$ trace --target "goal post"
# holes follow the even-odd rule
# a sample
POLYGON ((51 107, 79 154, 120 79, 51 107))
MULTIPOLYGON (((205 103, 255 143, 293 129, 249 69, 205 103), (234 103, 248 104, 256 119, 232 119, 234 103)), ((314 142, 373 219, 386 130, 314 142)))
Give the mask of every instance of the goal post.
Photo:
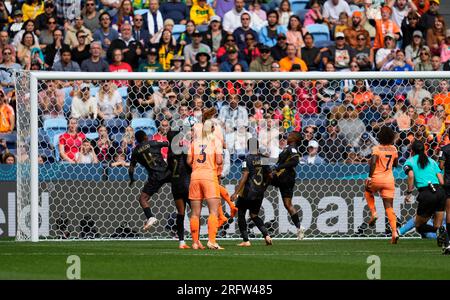
MULTIPOLYGON (((224 96, 222 105, 229 105, 230 98, 237 97, 240 105, 246 108, 248 118, 241 133, 238 127, 224 129, 230 144, 237 145, 240 139, 258 132, 260 124, 267 115, 280 124, 280 132, 275 136, 283 138, 288 131, 311 126, 316 131, 312 140, 317 140, 318 154, 323 161, 316 164, 305 158, 300 166, 293 202, 300 211, 302 224, 307 226, 307 238, 333 238, 384 237, 386 223, 383 217, 378 222, 376 228, 362 234, 357 229, 368 216, 363 197, 363 180, 367 174, 365 145, 377 143, 375 130, 368 130, 363 117, 375 96, 379 96, 394 109, 398 103, 408 98, 417 81, 422 81, 424 90, 428 91, 432 100, 439 91, 439 82, 450 80, 450 72, 335 72, 229 73, 125 73, 15 72, 17 103, 18 156, 17 181, 17 240, 64 239, 147 238, 170 239, 173 235, 171 214, 176 212, 168 184, 150 202, 151 208, 157 211, 161 224, 152 232, 144 234, 140 231, 143 214, 136 199, 146 178, 145 172, 139 172, 138 188, 127 189, 124 168, 111 168, 112 159, 104 164, 69 164, 62 161, 57 139, 63 132, 51 132, 49 119, 66 119, 66 130, 71 116, 71 103, 83 86, 89 86, 92 98, 96 98, 105 84, 119 91, 123 104, 119 119, 126 122, 114 133, 111 142, 125 151, 121 143, 125 139, 127 127, 141 128, 133 125, 133 119, 151 119, 155 127, 169 116, 172 123, 182 102, 187 101, 192 116, 195 116, 195 100, 200 98, 204 105, 215 105, 213 98, 216 89, 224 96), (150 118, 143 112, 145 107, 134 107, 131 97, 143 86, 151 97, 162 90, 167 91, 159 101, 166 103, 157 108, 154 102, 150 118), (324 138, 332 120, 346 133, 346 146, 332 148, 324 138), (50 153, 54 160, 40 166, 41 153, 50 153), (177 105, 173 111, 164 106, 171 105, 168 93, 175 93, 177 105), (42 107, 41 103, 45 97, 51 98, 54 111, 42 107), (160 88, 159 81, 168 81, 172 86, 168 89, 160 88), (358 81, 368 94, 353 90, 358 81), (346 156, 336 160, 332 156, 342 149, 346 156), (42 149, 43 138, 50 149, 42 149), (191 86, 186 87, 178 83, 189 81, 191 86), (357 122, 352 119, 352 112, 356 112, 357 122), (199 82, 205 83, 205 91, 201 89, 199 82), (57 103, 59 97, 63 97, 63 103, 57 103), (257 109, 261 109, 264 115, 258 115, 257 109), (253 92, 245 90, 253 85, 253 92), (54 95, 45 94, 50 89, 54 95), (257 101, 262 107, 254 107, 257 101), (349 93, 351 100, 344 99, 349 93)), ((294 238, 292 223, 283 205, 277 190, 269 187, 262 212, 275 238, 294 238)), ((415 204, 407 206, 402 204, 405 182, 400 170, 396 170, 396 213, 403 222, 414 215, 415 204)), ((237 147, 232 154, 231 171, 224 181, 230 193, 240 177, 240 163, 245 150, 237 147)), ((406 138, 417 137, 423 123, 411 117, 409 128, 396 128, 399 133, 401 151, 408 152, 406 138)), ((106 117, 101 121, 92 119, 89 123, 95 124, 95 130, 86 129, 86 137, 98 138, 98 126, 111 123, 106 117)), ((239 238, 237 222, 233 222, 221 237, 239 238)), ((406 117, 398 111, 392 111, 390 116, 400 123, 406 117)), ((430 127, 424 129, 436 138, 443 133, 430 127)), ((315 146, 307 142, 305 156, 312 157, 307 149, 315 146)), ((380 199, 377 199, 377 210, 383 212, 380 199)), ((422 107, 421 98, 415 104, 422 107)), ((227 124, 232 121, 224 118, 223 123, 227 124)), ((434 139, 429 145, 436 147, 434 139)))

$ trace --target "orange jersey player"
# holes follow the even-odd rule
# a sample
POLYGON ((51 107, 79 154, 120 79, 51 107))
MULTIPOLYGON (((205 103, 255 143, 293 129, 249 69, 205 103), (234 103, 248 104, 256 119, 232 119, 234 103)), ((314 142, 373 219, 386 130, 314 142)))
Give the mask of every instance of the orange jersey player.
POLYGON ((208 235, 209 239, 207 245, 211 249, 223 249, 216 243, 216 236, 218 228, 218 210, 220 199, 220 187, 217 175, 218 170, 223 163, 222 154, 222 143, 215 138, 214 131, 214 123, 210 120, 206 120, 202 127, 202 132, 201 136, 195 136, 188 157, 188 163, 192 168, 191 179, 189 189, 189 198, 191 201, 191 214, 190 223, 193 242, 192 249, 205 249, 199 240, 199 221, 201 210, 201 201, 206 199, 209 210, 208 225, 208 235))
POLYGON ((391 243, 396 244, 399 237, 396 226, 396 216, 393 207, 393 202, 395 190, 395 181, 392 168, 398 166, 398 153, 397 149, 394 145, 394 141, 396 136, 395 132, 389 127, 386 126, 381 128, 378 134, 378 138, 380 145, 374 146, 372 150, 372 156, 369 163, 370 167, 369 176, 366 182, 365 193, 365 197, 371 212, 371 219, 369 222, 369 226, 373 226, 378 217, 375 207, 375 202, 374 193, 379 192, 382 198, 385 210, 391 227, 392 235, 391 243))

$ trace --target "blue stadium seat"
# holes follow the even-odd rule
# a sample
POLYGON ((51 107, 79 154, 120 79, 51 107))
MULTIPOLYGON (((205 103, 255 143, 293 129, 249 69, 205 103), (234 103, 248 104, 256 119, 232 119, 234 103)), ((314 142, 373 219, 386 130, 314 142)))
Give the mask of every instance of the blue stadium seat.
POLYGON ((94 140, 98 139, 99 135, 98 132, 90 132, 85 134, 86 138, 86 139, 90 140, 94 140))
POLYGON ((99 90, 99 87, 95 86, 94 86, 90 88, 90 93, 92 97, 96 97, 97 94, 99 90))
POLYGON ((99 125, 99 122, 95 119, 79 119, 78 121, 78 125, 81 131, 84 133, 96 132, 99 125))
POLYGON ((122 98, 123 112, 126 113, 127 111, 127 105, 128 91, 128 87, 124 86, 126 87, 122 87, 118 88, 118 91, 119 93, 122 98))
POLYGON ((327 114, 336 106, 340 104, 339 102, 325 102, 327 103, 323 103, 320 107, 321 111, 321 113, 326 115, 327 114))
POLYGON ((135 131, 136 132, 137 130, 141 130, 145 131, 148 136, 150 137, 154 135, 157 131, 157 129, 156 124, 154 120, 149 118, 136 118, 131 120, 131 126, 135 131))
POLYGON ((295 12, 301 9, 305 9, 307 5, 309 2, 309 0, 289 0, 289 1, 291 5, 291 10, 295 12))
POLYGON ((64 118, 54 118, 50 119, 47 119, 44 121, 43 128, 46 133, 48 137, 49 141, 53 141, 54 136, 58 134, 66 132, 67 130, 68 125, 67 124, 67 120, 64 118))
POLYGON ((134 13, 134 15, 142 15, 142 16, 148 13, 149 10, 147 9, 138 9, 140 10, 135 10, 134 13))
POLYGON ((63 107, 64 115, 67 117, 71 116, 70 115, 72 100, 72 98, 70 94, 72 92, 73 88, 71 87, 66 87, 62 89, 64 92, 64 103, 63 107))
POLYGON ((114 134, 120 132, 124 132, 126 127, 128 126, 127 120, 118 118, 114 118, 109 120, 104 120, 104 125, 106 126, 109 133, 114 134))
POLYGON ((44 156, 47 158, 47 162, 50 163, 54 162, 55 160, 54 154, 52 150, 48 148, 42 148, 44 149, 39 149, 39 155, 44 156))
POLYGON ((306 26, 307 30, 314 38, 315 46, 319 48, 327 47, 334 43, 331 40, 329 29, 327 25, 321 24, 313 24, 306 26))
POLYGON ((305 128, 307 126, 311 126, 322 127, 326 126, 326 118, 323 117, 323 116, 316 114, 314 115, 302 115, 301 119, 302 127, 303 128, 305 128))
POLYGON ((186 29, 186 26, 181 24, 175 24, 173 28, 172 34, 175 39, 178 40, 182 33, 184 33, 186 29))
POLYGON ((305 17, 305 16, 308 11, 308 9, 300 9, 296 11, 295 14, 296 15, 299 17, 302 23, 303 24, 305 17))

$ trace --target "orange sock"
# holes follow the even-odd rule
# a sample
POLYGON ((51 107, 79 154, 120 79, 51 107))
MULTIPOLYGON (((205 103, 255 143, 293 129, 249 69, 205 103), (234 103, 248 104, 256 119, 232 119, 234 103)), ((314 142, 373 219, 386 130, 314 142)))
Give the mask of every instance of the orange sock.
POLYGON ((210 242, 212 243, 216 243, 216 237, 218 229, 218 220, 217 216, 211 215, 208 218, 208 237, 210 242))
POLYGON ((387 217, 388 217, 389 223, 391 227, 392 232, 393 236, 395 232, 396 234, 396 216, 394 211, 392 207, 390 207, 385 209, 387 217))
POLYGON ((194 243, 198 241, 199 239, 199 225, 200 227, 199 218, 197 217, 191 217, 190 220, 190 226, 192 238, 192 240, 194 243))
POLYGON ((218 227, 222 226, 224 223, 228 221, 228 219, 224 214, 222 205, 221 201, 219 201, 218 212, 218 217, 219 223, 218 227))
POLYGON ((365 194, 365 198, 367 202, 369 208, 371 212, 372 217, 376 214, 375 203, 375 199, 372 193, 366 191, 365 194))
POLYGON ((226 201, 230 208, 236 207, 235 206, 235 205, 231 200, 231 198, 228 193, 225 187, 221 186, 220 187, 220 194, 222 198, 226 201))

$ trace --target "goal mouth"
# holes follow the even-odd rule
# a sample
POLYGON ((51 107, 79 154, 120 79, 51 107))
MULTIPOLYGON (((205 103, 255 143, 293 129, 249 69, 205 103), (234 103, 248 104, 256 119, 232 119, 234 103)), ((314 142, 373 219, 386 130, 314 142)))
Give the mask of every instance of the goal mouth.
MULTIPOLYGON (((307 239, 385 238, 390 236, 390 227, 385 217, 381 197, 375 197, 379 219, 374 227, 360 227, 370 218, 364 195, 364 181, 368 173, 367 161, 373 146, 378 144, 377 131, 383 124, 395 127, 400 166, 393 170, 395 184, 394 210, 401 226, 415 216, 416 203, 408 204, 403 203, 406 181, 401 166, 410 155, 408 146, 412 139, 424 139, 430 156, 436 159, 440 148, 446 140, 447 122, 441 111, 449 108, 441 104, 450 75, 446 72, 336 72, 274 73, 119 73, 24 72, 15 72, 17 106, 17 240, 111 240, 176 239, 176 210, 170 183, 165 185, 148 201, 158 223, 147 232, 142 231, 145 217, 137 199, 148 178, 145 169, 137 168, 135 186, 129 188, 127 166, 135 132, 142 129, 152 138, 163 140, 166 121, 171 129, 189 128, 201 120, 202 107, 215 107, 230 155, 229 173, 221 181, 231 195, 241 175, 241 168, 247 149, 247 139, 254 136, 258 139, 261 152, 268 156, 267 164, 273 164, 284 146, 289 132, 302 130, 303 138, 292 201, 299 215, 307 239), (69 139, 72 125, 81 135, 74 140, 69 139), (107 130, 106 138, 99 142, 103 130, 107 130), (412 91, 420 90, 420 98, 412 91), (72 154, 71 146, 79 150, 72 154)), ((294 239, 297 231, 284 205, 279 189, 271 185, 266 191, 260 213, 272 237, 278 239, 294 239)), ((236 220, 227 222, 218 232, 218 238, 238 239, 240 235, 236 220)), ((200 234, 207 235, 207 208, 203 207, 200 234)), ((261 238, 259 232, 249 219, 248 225, 250 237, 261 238)), ((189 238, 189 208, 184 223, 185 237, 189 238)), ((406 237, 419 237, 415 232, 409 232, 406 237)), ((224 204, 225 215, 230 213, 229 207, 224 204)))

